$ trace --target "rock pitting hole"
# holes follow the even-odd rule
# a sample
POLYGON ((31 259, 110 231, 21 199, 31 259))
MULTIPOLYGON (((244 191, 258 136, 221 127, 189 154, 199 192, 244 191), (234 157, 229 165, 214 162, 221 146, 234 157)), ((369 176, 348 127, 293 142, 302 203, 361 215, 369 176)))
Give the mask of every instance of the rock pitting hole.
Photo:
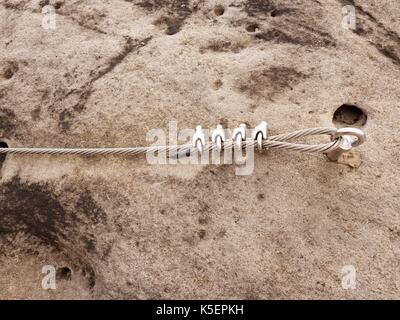
POLYGON ((251 23, 246 26, 246 31, 251 32, 255 32, 259 30, 259 25, 256 23, 251 23))
POLYGON ((215 9, 213 10, 215 15, 218 16, 220 16, 224 14, 225 10, 223 6, 221 5, 217 5, 213 8, 215 9))
POLYGON ((354 105, 344 104, 337 109, 334 113, 333 118, 333 122, 335 126, 339 127, 352 126, 361 127, 365 125, 367 121, 367 114, 360 108, 354 105))
POLYGON ((12 61, 7 61, 0 69, 0 77, 7 80, 11 79, 18 70, 18 66, 16 62, 12 61))
POLYGON ((62 268, 58 268, 56 274, 57 278, 61 280, 71 280, 72 276, 72 272, 70 268, 68 267, 60 267, 62 268))
POLYGON ((165 33, 168 35, 173 35, 179 32, 180 30, 180 26, 176 25, 172 24, 174 25, 169 25, 166 30, 165 33))

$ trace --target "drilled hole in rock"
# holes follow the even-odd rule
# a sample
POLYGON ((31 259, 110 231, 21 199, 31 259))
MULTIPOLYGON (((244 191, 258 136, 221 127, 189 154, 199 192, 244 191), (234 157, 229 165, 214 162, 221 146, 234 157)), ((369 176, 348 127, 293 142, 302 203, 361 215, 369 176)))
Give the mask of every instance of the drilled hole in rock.
POLYGON ((13 76, 15 72, 15 70, 14 69, 10 67, 10 68, 5 69, 3 74, 5 79, 11 79, 13 76))
POLYGON ((365 112, 360 108, 354 105, 344 104, 337 109, 334 113, 333 117, 333 121, 334 125, 338 127, 351 126, 361 127, 365 125, 367 121, 367 116, 365 112))
POLYGON ((225 10, 223 6, 221 5, 217 5, 213 8, 215 9, 213 10, 215 15, 218 16, 220 16, 224 14, 225 10))
POLYGON ((39 1, 39 6, 42 7, 49 5, 49 0, 43 0, 39 1))
POLYGON ((57 10, 61 8, 63 4, 62 2, 56 2, 54 6, 56 8, 54 9, 58 9, 57 10))
POLYGON ((3 79, 4 79, 8 80, 12 78, 18 70, 19 69, 18 66, 17 62, 13 61, 6 61, 5 63, 4 61, 0 67, 0 80, 3 79))
POLYGON ((56 277, 61 280, 71 280, 72 276, 72 272, 70 268, 68 267, 61 267, 63 268, 58 268, 56 273, 56 277))
POLYGON ((251 23, 246 26, 246 31, 251 32, 255 32, 259 30, 259 25, 256 23, 251 23))
POLYGON ((180 26, 178 25, 172 24, 168 26, 165 32, 168 35, 173 35, 179 32, 180 30, 180 26))
MULTIPOLYGON (((3 164, 6 158, 6 154, 0 154, 0 171, 1 169, 3 164)), ((8 144, 6 142, 2 141, 0 141, 0 148, 8 148, 8 144)))

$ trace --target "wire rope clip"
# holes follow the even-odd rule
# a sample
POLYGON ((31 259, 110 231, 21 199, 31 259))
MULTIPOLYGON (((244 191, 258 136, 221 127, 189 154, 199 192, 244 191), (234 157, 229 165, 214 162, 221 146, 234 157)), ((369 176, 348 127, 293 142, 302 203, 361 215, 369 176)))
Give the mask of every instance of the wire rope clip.
POLYGON ((222 125, 217 125, 217 128, 213 130, 212 135, 212 143, 215 143, 219 152, 222 150, 222 146, 223 144, 226 140, 225 133, 223 128, 222 125))
POLYGON ((193 143, 192 143, 194 148, 197 148, 198 152, 201 153, 202 153, 205 146, 205 136, 204 134, 201 126, 197 126, 196 129, 196 130, 193 136, 193 143))
POLYGON ((358 146, 365 142, 366 138, 365 134, 362 130, 355 128, 341 128, 336 130, 331 136, 332 141, 340 139, 338 148, 334 150, 329 152, 326 154, 329 160, 333 161, 337 161, 342 153, 349 151, 354 147, 358 146), (353 138, 356 137, 356 139, 353 138))
POLYGON ((268 129, 267 122, 263 121, 257 126, 256 126, 253 132, 253 141, 254 139, 257 143, 258 148, 261 152, 262 150, 263 144, 263 140, 266 140, 267 138, 267 131, 268 129))
POLYGON ((242 141, 246 141, 246 124, 240 124, 238 128, 236 128, 233 130, 232 139, 233 143, 240 149, 242 149, 242 141))

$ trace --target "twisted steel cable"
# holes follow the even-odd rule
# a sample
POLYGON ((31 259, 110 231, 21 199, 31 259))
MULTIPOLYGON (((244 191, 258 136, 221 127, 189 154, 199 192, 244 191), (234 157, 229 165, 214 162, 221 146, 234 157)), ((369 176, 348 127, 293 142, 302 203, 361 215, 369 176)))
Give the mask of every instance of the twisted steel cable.
MULTIPOLYGON (((187 144, 178 146, 159 146, 141 147, 119 148, 0 148, 0 154, 11 154, 30 155, 34 154, 43 155, 76 155, 81 156, 104 155, 131 155, 144 154, 148 152, 167 152, 170 154, 186 151, 192 152, 196 149, 191 145, 187 144)), ((293 143, 289 141, 303 137, 315 135, 328 135, 333 136, 337 130, 330 128, 310 128, 289 133, 272 136, 263 141, 263 147, 269 149, 274 149, 295 151, 312 153, 321 152, 327 152, 335 150, 340 146, 341 137, 338 138, 328 143, 314 145, 293 143)), ((256 141, 250 139, 243 142, 242 148, 255 147, 256 141)), ((204 148, 204 151, 211 151, 217 148, 215 143, 208 142, 204 148)), ((234 148, 234 141, 228 140, 224 142, 223 148, 234 148)))

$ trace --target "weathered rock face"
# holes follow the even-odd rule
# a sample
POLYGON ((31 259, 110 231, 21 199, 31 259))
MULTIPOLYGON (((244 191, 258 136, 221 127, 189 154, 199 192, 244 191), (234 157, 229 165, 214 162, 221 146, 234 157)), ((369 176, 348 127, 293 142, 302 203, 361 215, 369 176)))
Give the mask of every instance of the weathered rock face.
POLYGON ((263 0, 179 1, 175 0, 129 1, 0 0, 0 147, 118 147, 148 145, 145 134, 152 128, 168 129, 169 121, 177 120, 179 128, 212 127, 219 123, 232 128, 243 122, 255 127, 262 120, 267 120, 272 134, 310 127, 355 125, 364 128, 369 141, 336 164, 321 156, 273 151, 257 156, 254 172, 248 176, 235 176, 235 166, 149 165, 144 157, 9 156, 0 158, 0 298, 400 298, 399 256, 400 252, 399 148, 400 90, 400 8, 397 1, 293 1, 263 0), (43 265, 57 265, 57 290, 41 290, 43 265), (352 264, 357 271, 357 289, 345 291, 341 285, 341 269, 352 264), (356 10, 356 30, 342 28, 342 7, 351 4, 356 10), (50 4, 56 11, 56 30, 44 30, 42 9, 50 4))

